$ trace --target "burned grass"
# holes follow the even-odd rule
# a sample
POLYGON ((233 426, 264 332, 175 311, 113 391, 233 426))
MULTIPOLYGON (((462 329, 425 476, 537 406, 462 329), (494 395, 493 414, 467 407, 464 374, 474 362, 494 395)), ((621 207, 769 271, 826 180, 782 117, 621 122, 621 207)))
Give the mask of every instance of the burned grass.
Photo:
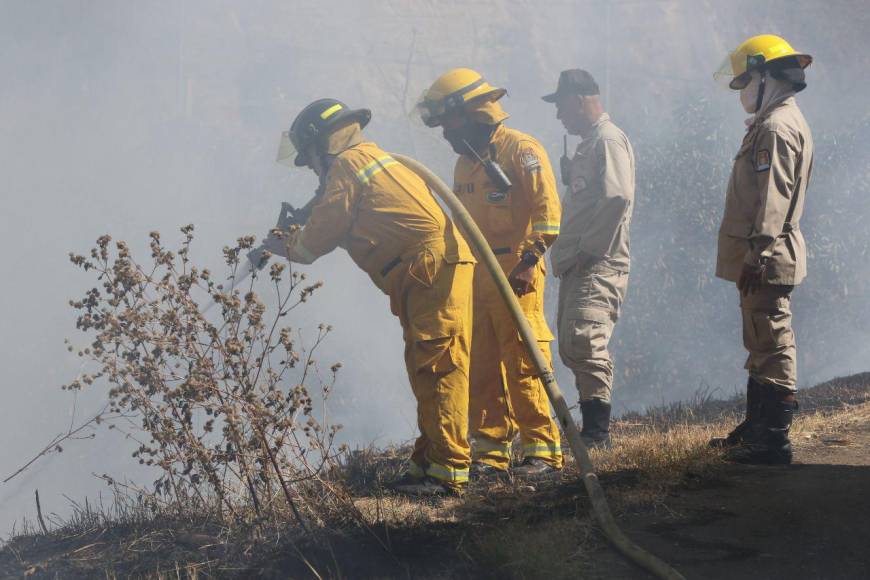
MULTIPOLYGON (((380 450, 369 448, 347 452, 331 476, 334 485, 348 494, 344 512, 323 520, 306 535, 288 514, 276 520, 229 526, 197 513, 159 509, 120 496, 111 507, 80 505, 72 518, 43 535, 31 529, 9 540, 0 552, 0 577, 65 578, 285 578, 289 577, 554 578, 576 577, 579 572, 594 575, 605 544, 589 514, 589 504, 572 460, 558 477, 537 481, 497 480, 475 482, 462 498, 414 500, 392 494, 385 484, 404 470, 407 448, 380 450)), ((614 449, 591 453, 616 517, 677 521, 673 498, 688 490, 716 488, 730 468, 706 444, 711 436, 724 434, 738 419, 740 402, 715 403, 715 414, 700 399, 689 405, 674 405, 618 420, 613 426, 614 449)), ((870 420, 870 372, 831 381, 801 392, 802 409, 792 429, 797 458, 831 445, 850 445, 846 431, 870 420)))

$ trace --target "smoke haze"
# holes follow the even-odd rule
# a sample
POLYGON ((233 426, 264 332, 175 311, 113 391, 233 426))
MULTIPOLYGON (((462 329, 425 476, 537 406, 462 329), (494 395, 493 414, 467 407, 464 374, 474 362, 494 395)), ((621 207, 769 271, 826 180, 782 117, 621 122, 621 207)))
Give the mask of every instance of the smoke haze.
MULTIPOLYGON (((95 282, 68 263, 67 253, 85 251, 102 232, 128 241, 134 254, 146 257, 148 231, 160 230, 168 244, 186 222, 197 226, 193 259, 220 273, 220 248, 243 234, 265 235, 283 201, 303 205, 317 185, 312 173, 274 164, 279 135, 306 103, 326 95, 375 112, 367 136, 384 148, 417 157, 450 183, 455 156, 439 133, 411 123, 408 113, 420 92, 449 67, 470 66, 510 92, 503 104, 512 117, 506 123, 543 141, 554 163, 562 153, 562 130, 553 108, 538 97, 553 90, 560 70, 582 66, 598 78, 611 116, 632 140, 637 158, 637 198, 632 231, 632 271, 627 302, 613 341, 618 412, 687 397, 704 388, 730 396, 744 383, 736 290, 713 277, 716 236, 731 159, 740 144, 744 116, 735 93, 718 88, 711 76, 728 51, 750 35, 778 33, 817 58, 808 72, 809 88, 797 98, 814 132, 817 152, 802 225, 810 249, 809 278, 793 296, 801 386, 870 368, 870 117, 867 76, 870 20, 864 1, 769 1, 459 1, 319 2, 264 0, 191 0, 139 2, 36 0, 0 3, 0 193, 0 241, 6 250, 2 279, 0 477, 11 473, 71 421, 72 398, 58 388, 80 373, 80 362, 62 343, 65 336, 80 343, 69 301, 95 282)), ((330 408, 348 443, 382 445, 412 438, 416 429, 415 407, 403 366, 400 326, 389 313, 387 300, 340 250, 305 270, 326 285, 293 322, 312 338, 320 321, 335 326, 318 359, 344 363, 330 408)), ((0 535, 31 510, 33 489, 39 487, 45 511, 65 513, 69 497, 95 496, 101 488, 91 473, 108 473, 149 483, 152 474, 134 467, 124 437, 101 430, 95 440, 73 442, 0 489, 0 535)), ((92 386, 74 404, 79 418, 96 412, 105 402, 105 389, 92 386)), ((570 373, 557 362, 558 381, 572 402, 577 396, 570 373)))

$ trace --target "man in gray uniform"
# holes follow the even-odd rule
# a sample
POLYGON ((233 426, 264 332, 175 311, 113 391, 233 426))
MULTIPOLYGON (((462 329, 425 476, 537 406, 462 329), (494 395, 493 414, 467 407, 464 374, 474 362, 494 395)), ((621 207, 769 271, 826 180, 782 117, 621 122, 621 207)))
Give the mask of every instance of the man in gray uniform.
POLYGON ((560 233, 551 250, 553 272, 560 280, 558 315, 559 352, 564 363, 573 371, 579 393, 583 423, 581 435, 587 446, 608 447, 613 373, 613 364, 607 348, 627 290, 629 270, 629 232, 635 187, 635 164, 633 150, 625 134, 612 122, 602 106, 597 83, 587 71, 576 69, 561 72, 556 92, 542 98, 557 106, 557 116, 569 134, 580 136, 582 140, 572 158, 562 157, 562 179, 567 187, 564 197, 560 233))
POLYGON ((731 460, 748 463, 791 464, 792 452, 788 435, 796 402, 796 348, 791 323, 790 297, 792 289, 806 277, 806 248, 799 226, 813 162, 813 142, 810 130, 795 100, 795 94, 806 87, 804 69, 813 61, 809 55, 796 52, 784 39, 773 35, 761 35, 749 39, 731 53, 716 76, 728 79, 730 88, 740 91, 740 100, 746 112, 753 115, 734 163, 726 194, 725 209, 719 232, 716 276, 737 284, 740 295, 744 345, 749 354, 745 367, 748 373, 746 418, 727 437, 711 441, 711 446, 728 447, 731 460))

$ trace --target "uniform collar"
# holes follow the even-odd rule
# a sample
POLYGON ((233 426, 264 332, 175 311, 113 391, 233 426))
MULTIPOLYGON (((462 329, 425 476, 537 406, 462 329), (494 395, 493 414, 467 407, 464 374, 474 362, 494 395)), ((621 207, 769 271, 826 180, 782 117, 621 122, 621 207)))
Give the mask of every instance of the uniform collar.
POLYGON ((602 125, 610 120, 609 114, 605 112, 600 115, 600 116, 597 121, 593 124, 593 128, 597 130, 602 125))
POLYGON ((593 137, 600 129, 603 124, 610 121, 609 113, 603 112, 599 117, 591 126, 589 132, 585 135, 580 135, 582 141, 586 141, 593 137))
POLYGON ((577 152, 580 152, 584 147, 588 147, 590 143, 592 143, 594 138, 599 132, 604 123, 609 122, 610 120, 609 114, 605 112, 593 123, 589 131, 586 135, 580 135, 581 139, 576 148, 577 152))
MULTIPOLYGON (((482 159, 487 159, 491 157, 491 153, 494 148, 497 152, 500 148, 499 145, 504 138, 507 130, 503 123, 499 123, 491 136, 485 151, 479 153, 482 159)), ((468 157, 475 165, 479 165, 480 163, 474 155, 469 152, 468 154, 463 156, 468 157)))

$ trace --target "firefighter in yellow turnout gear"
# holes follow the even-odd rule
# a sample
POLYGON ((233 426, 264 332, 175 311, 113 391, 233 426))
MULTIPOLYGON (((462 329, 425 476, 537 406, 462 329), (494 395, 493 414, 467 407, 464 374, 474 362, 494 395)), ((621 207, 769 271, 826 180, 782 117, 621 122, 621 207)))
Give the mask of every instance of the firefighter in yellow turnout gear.
MULTIPOLYGON (((544 317, 545 253, 559 233, 560 203, 550 162, 543 147, 534 138, 501 124, 508 116, 497 102, 507 91, 490 86, 479 74, 469 69, 455 69, 441 76, 424 94, 417 107, 425 123, 431 127, 442 126, 445 138, 460 156, 455 166, 454 190, 480 228, 503 267, 536 334, 542 351, 550 358, 549 342, 554 339, 544 317)), ((474 277, 474 323, 471 370, 470 427, 474 440, 474 469, 482 474, 504 471, 509 467, 512 441, 519 431, 524 461, 514 472, 521 475, 537 475, 562 468, 559 430, 551 417, 547 395, 489 272, 478 268, 474 277)))
POLYGON ((279 157, 292 158, 297 166, 308 165, 320 176, 321 186, 305 226, 282 237, 271 234, 266 248, 295 262, 307 264, 341 246, 390 299, 391 310, 400 320, 405 342, 405 359, 410 382, 417 401, 420 435, 413 450, 410 470, 395 489, 413 494, 439 494, 461 489, 468 482, 470 458, 467 428, 472 281, 475 261, 470 250, 421 179, 373 143, 363 141, 361 130, 371 117, 368 110, 351 110, 338 100, 320 99, 301 111, 284 139, 279 157))

